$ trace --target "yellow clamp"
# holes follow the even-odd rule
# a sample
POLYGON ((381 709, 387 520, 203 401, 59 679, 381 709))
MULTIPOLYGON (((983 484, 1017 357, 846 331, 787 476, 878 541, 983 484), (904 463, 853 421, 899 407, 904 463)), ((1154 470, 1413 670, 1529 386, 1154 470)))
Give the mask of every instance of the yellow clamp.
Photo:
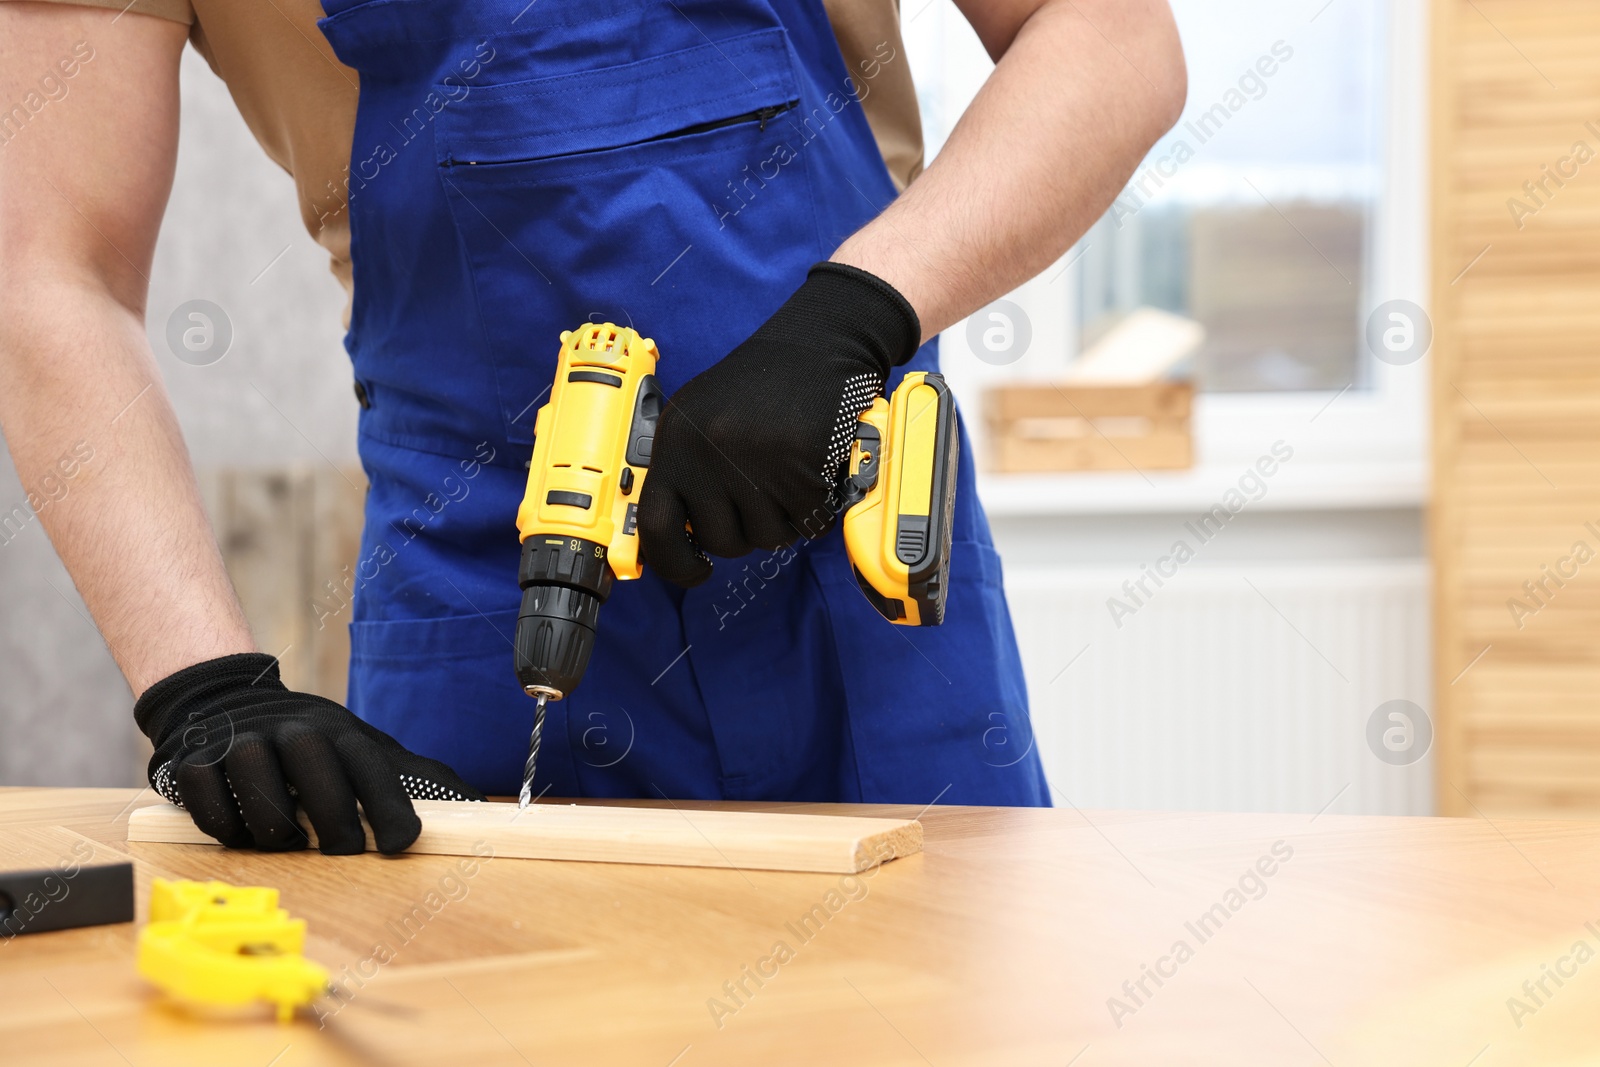
POLYGON ((138 972, 166 992, 181 999, 207 1005, 233 1007, 264 1001, 275 1005, 280 1022, 290 1021, 296 1007, 309 1005, 329 990, 329 971, 302 956, 307 925, 278 907, 278 890, 264 887, 238 887, 219 882, 171 881, 159 878, 153 880, 149 924, 139 933, 138 972))

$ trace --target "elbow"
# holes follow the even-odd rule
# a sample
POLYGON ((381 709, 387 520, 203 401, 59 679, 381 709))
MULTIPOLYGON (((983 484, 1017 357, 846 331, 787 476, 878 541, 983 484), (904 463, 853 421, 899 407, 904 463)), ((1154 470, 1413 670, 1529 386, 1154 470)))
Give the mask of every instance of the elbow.
POLYGON ((1163 83, 1158 81, 1159 95, 1156 110, 1156 119, 1159 130, 1158 137, 1171 129, 1176 125, 1186 106, 1188 86, 1186 68, 1180 47, 1174 50, 1174 64, 1163 83))
POLYGON ((1121 130, 1142 155, 1179 122, 1188 98, 1188 75, 1182 40, 1167 0, 1055 0, 1051 8, 1064 14, 1063 34, 1083 40, 1108 69, 1131 75, 1118 78, 1108 92, 1121 130), (1095 48, 1103 41, 1105 49, 1095 48))
POLYGON ((1147 117, 1153 129, 1152 144, 1176 125, 1186 105, 1188 88, 1187 69, 1181 40, 1167 4, 1163 2, 1156 5, 1161 9, 1153 17, 1146 54, 1153 60, 1149 63, 1151 91, 1147 117))

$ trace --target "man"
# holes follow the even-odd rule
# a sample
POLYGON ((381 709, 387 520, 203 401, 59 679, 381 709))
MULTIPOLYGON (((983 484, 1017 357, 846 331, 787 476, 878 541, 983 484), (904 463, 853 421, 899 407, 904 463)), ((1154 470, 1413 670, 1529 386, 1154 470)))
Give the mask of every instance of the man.
POLYGON ((1048 804, 999 571, 963 449, 946 624, 909 633, 883 622, 854 587, 836 526, 819 537, 839 459, 836 432, 907 369, 937 369, 937 333, 1049 265, 1100 214, 1183 104, 1186 77, 1175 30, 1163 0, 957 0, 998 67, 926 173, 892 0, 481 0, 471 3, 310 0, 61 0, 0 3, 0 101, 30 101, 40 75, 74 78, 71 98, 10 117, 0 164, 0 421, 23 482, 33 486, 73 441, 92 438, 114 461, 40 516, 137 697, 135 717, 156 746, 151 782, 225 845, 289 850, 307 844, 292 815, 298 802, 328 854, 360 851, 359 801, 384 852, 404 850, 420 829, 409 798, 515 792, 531 710, 511 672, 518 551, 512 520, 524 486, 534 412, 552 380, 557 334, 598 313, 657 339, 668 397, 639 514, 646 576, 612 594, 584 685, 551 709, 537 791, 570 795, 1048 804), (266 150, 295 177, 304 217, 353 295, 347 339, 361 408, 359 448, 370 482, 352 636, 350 708, 287 690, 253 641, 227 579, 143 331, 146 277, 174 166, 179 53, 188 39, 210 60, 266 150), (463 475, 475 479, 469 498, 434 509, 463 475))

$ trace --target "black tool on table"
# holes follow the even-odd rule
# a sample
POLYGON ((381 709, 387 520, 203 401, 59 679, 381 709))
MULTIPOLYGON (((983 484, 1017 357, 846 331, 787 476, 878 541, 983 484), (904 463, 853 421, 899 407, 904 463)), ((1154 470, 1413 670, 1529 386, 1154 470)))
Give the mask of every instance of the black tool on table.
POLYGON ((134 921, 134 887, 132 862, 112 864, 24 871, 0 871, 0 940, 7 940, 15 936, 90 926, 134 921))

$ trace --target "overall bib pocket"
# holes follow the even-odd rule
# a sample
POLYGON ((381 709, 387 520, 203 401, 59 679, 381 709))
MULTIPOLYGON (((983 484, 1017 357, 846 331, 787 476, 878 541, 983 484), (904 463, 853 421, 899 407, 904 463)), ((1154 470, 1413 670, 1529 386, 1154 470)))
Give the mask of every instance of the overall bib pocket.
POLYGON ((668 393, 742 342, 787 296, 822 252, 802 137, 807 131, 786 33, 774 28, 592 71, 483 87, 440 116, 436 137, 438 172, 473 281, 480 321, 493 364, 506 440, 530 445, 535 414, 553 375, 559 332, 587 321, 616 320, 656 339, 663 355, 659 376, 668 393))

